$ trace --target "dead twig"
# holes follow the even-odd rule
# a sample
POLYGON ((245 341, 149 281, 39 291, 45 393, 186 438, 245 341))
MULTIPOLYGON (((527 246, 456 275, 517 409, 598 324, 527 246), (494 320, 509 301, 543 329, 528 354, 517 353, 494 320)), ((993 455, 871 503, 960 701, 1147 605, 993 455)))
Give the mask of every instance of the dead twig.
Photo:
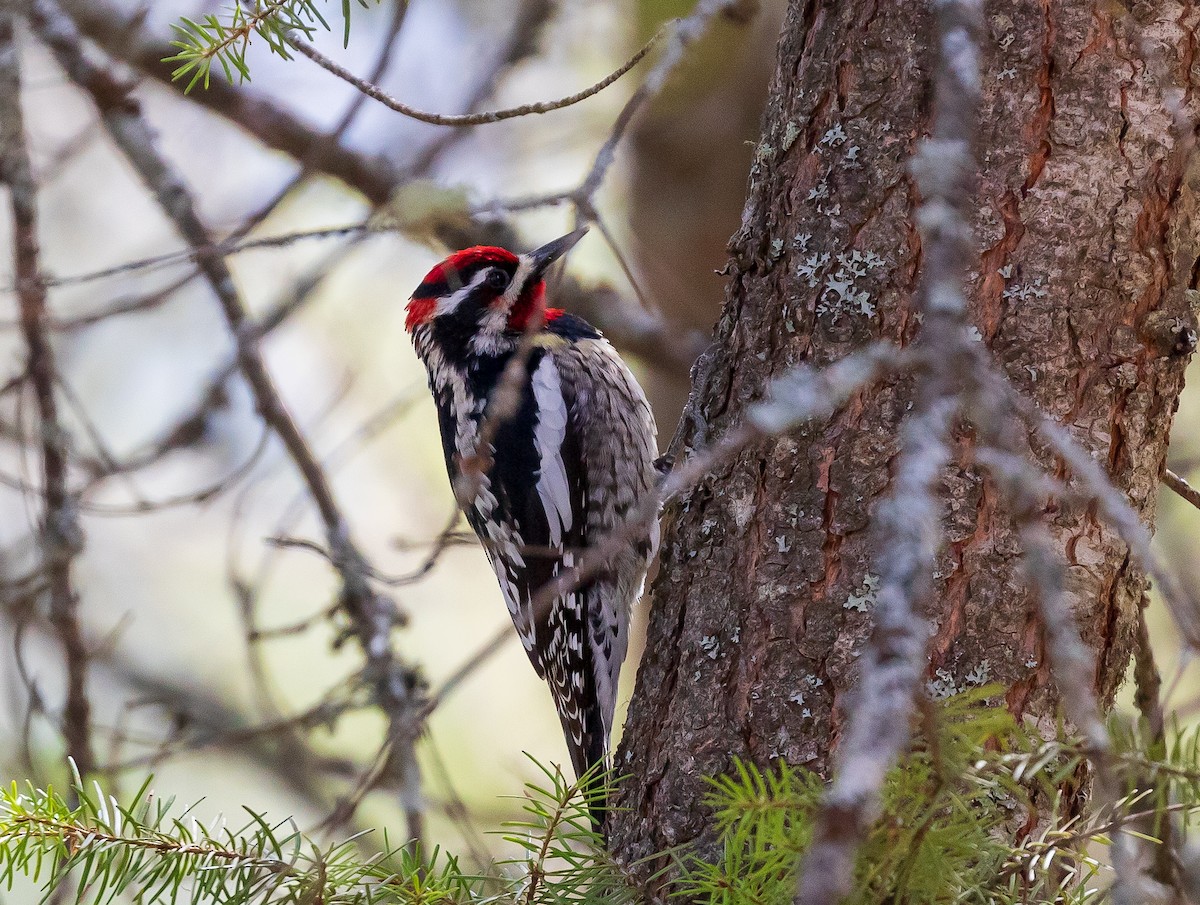
POLYGON ((471 126, 495 123, 515 118, 546 113, 566 108, 594 96, 613 84, 645 58, 662 37, 671 23, 661 28, 627 61, 603 79, 583 90, 552 101, 536 102, 499 110, 459 114, 441 114, 422 111, 396 100, 370 81, 360 78, 293 33, 286 38, 288 45, 327 71, 351 85, 364 95, 405 116, 428 124, 444 126, 471 126))
MULTIPOLYGON (((214 77, 206 91, 192 91, 185 99, 236 125, 265 146, 307 162, 310 168, 339 180, 362 194, 374 205, 385 204, 402 177, 401 170, 384 156, 361 153, 340 142, 327 142, 327 136, 300 117, 292 114, 265 95, 243 85, 235 85, 214 77)), ((123 61, 183 96, 182 87, 172 78, 174 64, 162 62, 177 52, 167 41, 148 35, 137 12, 128 12, 104 0, 66 0, 63 4, 81 31, 113 57, 123 61)))
POLYGON ((1162 482, 1179 496, 1194 507, 1200 508, 1200 491, 1192 487, 1187 480, 1167 467, 1164 471, 1162 482))

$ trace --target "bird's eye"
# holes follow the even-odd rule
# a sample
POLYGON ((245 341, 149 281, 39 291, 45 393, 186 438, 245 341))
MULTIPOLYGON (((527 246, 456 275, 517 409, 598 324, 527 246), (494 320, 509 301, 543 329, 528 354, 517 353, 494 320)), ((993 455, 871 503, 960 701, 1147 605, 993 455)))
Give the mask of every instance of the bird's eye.
POLYGON ((497 268, 493 268, 489 272, 486 278, 486 282, 487 286, 498 291, 504 291, 508 286, 510 281, 510 277, 504 270, 497 268))

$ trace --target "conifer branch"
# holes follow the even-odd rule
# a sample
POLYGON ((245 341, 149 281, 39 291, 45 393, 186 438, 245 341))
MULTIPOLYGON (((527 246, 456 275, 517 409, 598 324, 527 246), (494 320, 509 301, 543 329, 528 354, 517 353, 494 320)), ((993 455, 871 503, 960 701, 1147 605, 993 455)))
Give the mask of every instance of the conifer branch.
MULTIPOLYGON (((220 64, 227 81, 246 81, 251 77, 245 57, 253 36, 260 36, 272 52, 290 60, 288 34, 298 32, 311 37, 319 26, 327 30, 330 26, 314 0, 255 0, 250 10, 239 3, 231 5, 226 20, 215 14, 207 14, 198 21, 186 17, 173 26, 177 38, 170 43, 179 52, 164 58, 164 62, 178 64, 171 74, 172 81, 189 78, 183 92, 188 93, 201 81, 205 90, 209 88, 212 65, 220 64)), ((346 0, 342 4, 344 27, 343 43, 348 43, 349 37, 351 4, 346 0)), ((365 0, 358 0, 365 7, 365 0)))

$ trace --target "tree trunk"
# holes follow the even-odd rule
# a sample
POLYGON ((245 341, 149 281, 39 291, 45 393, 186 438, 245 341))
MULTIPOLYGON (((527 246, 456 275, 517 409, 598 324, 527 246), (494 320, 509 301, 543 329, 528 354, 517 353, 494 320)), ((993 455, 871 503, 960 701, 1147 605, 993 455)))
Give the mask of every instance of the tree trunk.
MULTIPOLYGON (((1021 0, 989 7, 976 228, 981 260, 972 284, 972 317, 1007 376, 1106 462, 1115 480, 1146 519, 1151 520, 1172 417, 1190 347, 1179 339, 1193 323, 1186 292, 1197 284, 1196 173, 1185 158, 1191 143, 1177 143, 1165 92, 1180 89, 1188 106, 1197 12, 1189 3, 1145 2, 1123 17, 1121 8, 1069 0, 1021 0)), ((734 755, 766 765, 778 758, 825 772, 857 677, 856 656, 870 630, 874 580, 867 529, 873 503, 888 490, 900 422, 911 403, 911 383, 902 379, 861 392, 828 422, 753 446, 674 505, 667 512, 647 644, 617 764, 632 776, 619 793, 612 835, 614 850, 627 862, 685 842, 707 843, 704 778, 728 772, 734 755)), ((904 345, 920 330, 911 301, 922 252, 911 217, 916 198, 904 165, 928 123, 928 3, 796 0, 789 4, 742 224, 731 243, 730 285, 714 344, 694 374, 693 417, 683 424, 673 452, 679 457, 731 429, 773 376, 802 361, 823 365, 878 337, 904 345)), ((1020 550, 1002 498, 972 462, 973 439, 964 428, 957 436, 956 463, 945 476, 945 539, 930 603, 929 692, 936 697, 986 682, 1002 682, 1011 712, 1048 721, 1058 706, 1037 620, 1019 572, 1020 550)), ((1145 579, 1118 536, 1088 506, 1048 501, 1047 517, 1070 570, 1070 597, 1086 643, 1096 655, 1096 687, 1109 703, 1126 669, 1145 579)), ((1035 444, 1039 464, 1069 477, 1035 444)))

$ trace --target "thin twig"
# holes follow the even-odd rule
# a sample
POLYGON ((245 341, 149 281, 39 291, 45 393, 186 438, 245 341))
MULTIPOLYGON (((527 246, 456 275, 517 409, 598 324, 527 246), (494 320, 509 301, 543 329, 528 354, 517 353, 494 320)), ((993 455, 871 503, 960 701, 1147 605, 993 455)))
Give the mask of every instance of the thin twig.
POLYGON ((83 536, 78 523, 76 505, 68 489, 68 438, 60 419, 55 391, 57 369, 53 349, 47 338, 47 294, 40 274, 36 191, 26 142, 20 96, 20 77, 17 46, 14 37, 15 13, 0 9, 0 177, 9 186, 14 236, 14 260, 21 324, 28 356, 26 370, 37 404, 41 442, 43 511, 40 528, 41 553, 48 584, 51 621, 63 650, 66 672, 66 696, 61 722, 67 750, 82 775, 93 772, 95 761, 90 732, 91 708, 87 692, 88 653, 79 621, 78 603, 72 582, 72 559, 82 550, 83 536))
POLYGON ((1117 832, 1127 823, 1140 821, 1160 815, 1187 814, 1196 810, 1200 805, 1194 802, 1171 803, 1163 807, 1121 814, 1109 821, 1080 830, 1055 836, 1051 842, 1041 846, 1030 846, 1030 850, 1019 850, 1016 857, 1003 865, 996 875, 995 888, 1000 889, 1009 878, 1025 871, 1029 865, 1047 857, 1048 852, 1055 851, 1071 852, 1073 846, 1092 839, 1104 839, 1117 832))
MULTIPOLYGON (((555 5, 554 0, 523 0, 510 22, 506 40, 487 71, 477 78, 475 87, 464 106, 465 112, 476 113, 486 100, 494 94, 503 72, 534 53, 538 46, 538 38, 555 5)), ((440 131, 435 139, 422 148, 406 167, 406 179, 427 174, 438 159, 473 131, 467 127, 459 127, 448 131, 440 131)), ((359 98, 365 99, 366 95, 358 94, 359 98)), ((378 77, 370 80, 378 83, 378 77)))
MULTIPOLYGON (((310 149, 299 161, 299 170, 264 204, 243 219, 240 225, 222 241, 222 245, 232 248, 276 210, 313 172, 313 163, 321 151, 329 147, 336 147, 361 110, 366 98, 361 95, 356 95, 332 130, 310 149)), ((101 322, 116 314, 140 313, 159 306, 200 275, 198 270, 194 270, 162 289, 133 299, 124 299, 99 310, 54 323, 54 330, 74 330, 101 322)), ((383 76, 391 62, 398 34, 408 11, 408 0, 397 0, 371 77, 374 82, 383 76)), ((169 261, 161 257, 137 263, 140 269, 166 265, 169 261)), ((85 131, 91 139, 98 133, 93 126, 85 131)), ((111 276, 117 274, 107 273, 101 276, 111 276)), ((0 321, 0 327, 7 326, 0 321)), ((82 279, 92 279, 86 275, 82 279)))
MULTIPOLYGON (((171 452, 191 445, 204 435, 215 411, 229 403, 229 381, 239 372, 239 361, 236 351, 210 378, 194 404, 141 449, 125 459, 121 467, 126 471, 143 468, 158 461, 171 452)), ((260 344, 312 300, 316 292, 351 249, 349 244, 333 251, 296 280, 263 314, 255 323, 253 337, 247 340, 260 344)))
POLYGON ((234 85, 215 77, 207 90, 182 94, 182 87, 173 78, 174 65, 163 61, 178 52, 168 42, 148 34, 142 25, 143 17, 135 10, 129 11, 105 0, 64 0, 64 5, 81 30, 109 54, 128 63, 179 94, 189 102, 208 110, 245 131, 265 146, 307 162, 312 169, 340 180, 378 206, 385 203, 401 180, 400 169, 384 156, 359 152, 342 143, 332 144, 322 132, 300 117, 291 113, 267 96, 244 85, 234 85))
POLYGON ((642 61, 664 34, 670 22, 661 28, 625 63, 603 79, 583 90, 556 100, 531 103, 499 110, 459 114, 441 114, 422 111, 396 100, 370 81, 360 78, 294 34, 285 37, 288 45, 327 71, 350 84, 364 95, 405 116, 428 124, 444 126, 471 126, 495 123, 510 119, 560 110, 592 97, 610 86, 642 61))
MULTIPOLYGON (((247 642, 252 642, 275 633, 264 635, 258 628, 254 611, 256 601, 263 593, 279 558, 273 554, 289 546, 302 546, 332 561, 334 553, 312 542, 289 543, 293 539, 282 536, 292 529, 304 511, 304 497, 302 493, 291 501, 277 520, 274 530, 274 537, 268 540, 268 553, 260 561, 254 581, 248 584, 239 582, 239 596, 242 600, 242 614, 247 642)), ((404 415, 419 396, 418 391, 406 391, 389 402, 363 422, 352 434, 335 445, 321 462, 322 467, 329 475, 391 427, 404 415)), ((396 586, 413 583, 402 576, 389 576, 368 565, 371 579, 383 585, 396 586)), ((251 657, 255 675, 261 678, 263 671, 251 643, 251 657)), ((237 570, 231 564, 230 573, 237 570)))
POLYGON ((147 271, 187 263, 198 263, 204 258, 225 257, 246 251, 287 246, 303 240, 329 238, 342 238, 365 233, 369 228, 366 222, 290 232, 273 236, 261 237, 244 241, 235 235, 230 240, 215 242, 209 238, 204 242, 184 249, 146 257, 110 267, 63 277, 48 277, 45 282, 51 288, 75 285, 126 274, 136 271, 147 271))
MULTIPOLYGON (((1161 692, 1162 683, 1151 642, 1146 616, 1146 611, 1150 601, 1148 593, 1144 593, 1140 603, 1134 645, 1134 676, 1135 684, 1134 703, 1142 717, 1142 723, 1136 728, 1147 733, 1148 750, 1159 758, 1165 757, 1167 752, 1166 723, 1161 692)), ((1179 839, 1176 828, 1168 815, 1158 815, 1146 822, 1145 829, 1159 839, 1160 845, 1154 846, 1150 873, 1157 882, 1174 886, 1183 895, 1184 891, 1179 888, 1179 877, 1176 869, 1179 839)), ((1134 775, 1136 787, 1154 789, 1158 802, 1168 802, 1167 784, 1161 781, 1159 772, 1151 768, 1134 775)))
POLYGON ((604 179, 615 158, 617 148, 640 109, 662 91, 668 77, 680 63, 688 46, 700 38, 717 15, 730 5, 729 0, 700 0, 692 12, 678 23, 665 50, 638 88, 625 104, 617 118, 608 138, 597 154, 587 175, 572 195, 572 199, 584 214, 589 211, 593 197, 604 179))
POLYGON ((1164 472, 1162 482, 1179 496, 1194 507, 1200 508, 1200 492, 1189 484, 1187 480, 1172 470, 1168 468, 1164 472))
POLYGON ((265 736, 280 735, 299 729, 311 729, 319 726, 332 724, 338 717, 362 708, 362 703, 349 698, 339 699, 335 697, 335 688, 314 705, 297 714, 272 720, 265 723, 206 733, 195 738, 169 742, 153 754, 133 757, 107 765, 107 769, 115 773, 136 769, 152 768, 164 758, 185 752, 189 753, 211 748, 240 746, 265 736))
MULTIPOLYGON (((385 781, 389 773, 389 766, 393 759, 394 739, 386 738, 367 767, 361 774, 348 794, 340 797, 331 812, 313 829, 313 833, 322 832, 331 835, 337 832, 352 820, 358 808, 367 795, 385 781)), ((410 838, 415 842, 420 842, 420 836, 410 838)))

